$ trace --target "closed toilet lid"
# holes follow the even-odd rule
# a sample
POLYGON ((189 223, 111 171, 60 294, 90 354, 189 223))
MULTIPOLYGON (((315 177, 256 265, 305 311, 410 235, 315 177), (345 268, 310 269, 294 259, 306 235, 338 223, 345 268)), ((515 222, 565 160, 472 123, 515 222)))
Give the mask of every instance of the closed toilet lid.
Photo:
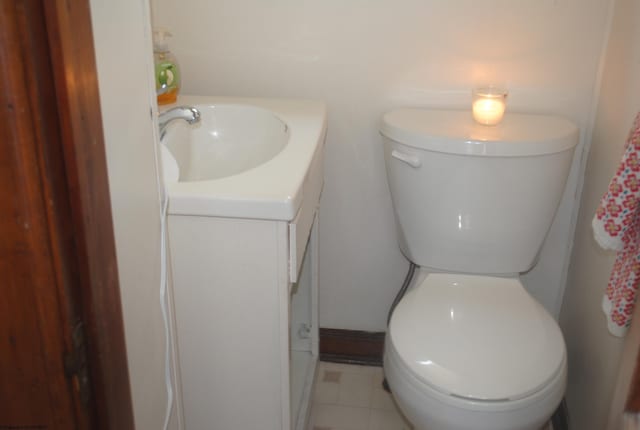
POLYGON ((422 382, 446 394, 477 400, 514 400, 528 396, 540 390, 564 368, 566 352, 562 335, 556 321, 526 291, 518 279, 452 274, 430 274, 419 286, 408 292, 394 311, 389 327, 391 344, 411 373, 422 382))

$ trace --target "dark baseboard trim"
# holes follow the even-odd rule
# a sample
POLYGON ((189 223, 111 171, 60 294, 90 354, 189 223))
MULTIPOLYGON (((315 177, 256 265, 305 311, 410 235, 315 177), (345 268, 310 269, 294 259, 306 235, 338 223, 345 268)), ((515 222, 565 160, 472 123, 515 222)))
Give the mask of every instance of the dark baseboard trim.
POLYGON ((351 330, 320 328, 320 360, 323 361, 374 366, 382 366, 382 359, 384 347, 385 332, 372 332, 351 330))

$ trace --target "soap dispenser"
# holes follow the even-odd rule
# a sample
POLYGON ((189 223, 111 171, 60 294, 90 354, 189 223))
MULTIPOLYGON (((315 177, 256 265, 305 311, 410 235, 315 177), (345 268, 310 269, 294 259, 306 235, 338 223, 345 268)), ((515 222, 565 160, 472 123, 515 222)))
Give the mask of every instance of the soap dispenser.
POLYGON ((165 28, 154 28, 153 33, 154 50, 155 78, 158 104, 168 104, 176 102, 177 96, 180 89, 181 83, 179 66, 175 57, 169 50, 167 40, 172 34, 165 28))

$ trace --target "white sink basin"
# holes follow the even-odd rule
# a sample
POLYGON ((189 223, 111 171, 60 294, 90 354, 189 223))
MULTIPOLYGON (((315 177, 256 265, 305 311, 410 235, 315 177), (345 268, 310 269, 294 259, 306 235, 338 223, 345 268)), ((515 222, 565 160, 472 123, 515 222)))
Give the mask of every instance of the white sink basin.
POLYGON ((237 174, 258 166, 271 159, 285 147, 289 140, 288 126, 272 112, 258 107, 247 105, 215 104, 197 104, 192 106, 198 109, 201 114, 200 122, 190 125, 184 121, 177 120, 170 124, 162 141, 167 147, 175 159, 179 169, 179 181, 184 182, 216 179, 237 174))
POLYGON ((177 166, 176 173, 167 184, 169 195, 169 213, 177 215, 211 216, 288 220, 294 218, 301 204, 311 165, 318 157, 322 157, 326 127, 326 110, 324 104, 316 101, 195 96, 180 96, 176 104, 196 107, 201 113, 201 122, 191 125, 178 119, 170 124, 162 142, 170 151, 163 151, 166 174, 167 165, 177 166))

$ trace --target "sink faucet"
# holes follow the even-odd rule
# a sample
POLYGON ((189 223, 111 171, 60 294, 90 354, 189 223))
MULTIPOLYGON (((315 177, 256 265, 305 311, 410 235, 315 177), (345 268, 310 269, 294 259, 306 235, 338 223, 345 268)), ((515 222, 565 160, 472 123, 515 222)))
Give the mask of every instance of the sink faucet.
POLYGON ((179 106, 163 112, 159 114, 158 120, 159 124, 160 139, 164 138, 168 124, 175 120, 180 119, 187 121, 190 125, 200 121, 200 113, 198 109, 188 106, 179 106))

